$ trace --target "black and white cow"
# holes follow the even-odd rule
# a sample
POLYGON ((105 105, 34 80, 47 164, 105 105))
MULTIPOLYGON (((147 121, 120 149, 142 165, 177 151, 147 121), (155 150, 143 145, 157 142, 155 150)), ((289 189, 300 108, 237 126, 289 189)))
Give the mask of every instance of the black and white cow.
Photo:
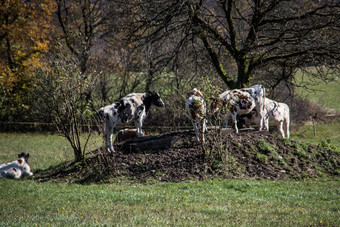
POLYGON ((114 152, 114 149, 112 145, 112 137, 114 129, 117 124, 127 124, 133 121, 136 123, 138 136, 143 136, 142 128, 143 122, 146 118, 152 104, 159 107, 163 107, 164 103, 160 96, 157 92, 148 92, 146 93, 131 93, 124 97, 118 102, 114 104, 103 107, 98 111, 99 116, 103 119, 105 124, 104 131, 104 136, 106 149, 110 152, 114 152))

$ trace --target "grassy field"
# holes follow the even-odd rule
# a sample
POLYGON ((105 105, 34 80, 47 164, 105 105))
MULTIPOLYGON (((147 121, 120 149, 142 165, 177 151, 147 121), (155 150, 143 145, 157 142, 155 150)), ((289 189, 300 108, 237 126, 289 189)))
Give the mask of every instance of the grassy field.
MULTIPOLYGON (((311 90, 307 90, 302 88, 297 88, 297 93, 303 97, 305 97, 314 103, 331 110, 338 112, 340 112, 340 75, 333 75, 333 79, 328 82, 323 81, 319 79, 310 80, 310 78, 303 80, 301 73, 297 73, 296 80, 309 88, 311 90)), ((302 127, 296 132, 292 134, 291 139, 318 144, 322 141, 329 139, 332 144, 336 146, 338 151, 340 151, 340 121, 339 119, 335 122, 326 124, 322 122, 316 122, 316 136, 314 136, 314 130, 312 125, 306 125, 302 127)))
POLYGON ((326 123, 317 123, 315 127, 316 127, 316 136, 314 136, 314 132, 313 125, 307 125, 303 126, 296 132, 291 135, 291 139, 299 141, 302 141, 311 143, 315 144, 319 144, 323 141, 329 140, 336 148, 336 150, 340 152, 340 119, 338 119, 337 122, 325 124, 326 123))
POLYGON ((117 183, 113 184, 89 185, 39 183, 29 180, 13 181, 0 178, 0 226, 65 226, 88 225, 147 226, 223 226, 227 225, 242 226, 315 226, 319 225, 340 226, 340 180, 334 180, 290 182, 259 181, 251 180, 244 181, 215 180, 180 183, 158 183, 150 185, 117 183))
MULTIPOLYGON (((31 179, 16 180, 0 179, 0 226, 16 226, 113 225, 131 226, 140 225, 144 226, 185 225, 217 226, 230 225, 261 226, 292 225, 313 226, 317 225, 340 226, 340 178, 331 179, 323 178, 321 179, 304 179, 304 181, 286 181, 224 180, 220 179, 179 183, 162 183, 154 182, 145 185, 131 182, 127 179, 116 179, 109 184, 89 185, 45 183, 36 182, 31 179)), ((11 161, 20 152, 25 151, 31 154, 30 164, 34 173, 37 169, 45 169, 67 160, 72 160, 72 151, 66 140, 56 135, 0 133, 1 160, 11 161)))
POLYGON ((312 101, 313 103, 318 104, 324 107, 335 110, 335 111, 340 112, 340 103, 339 99, 340 91, 340 75, 333 75, 332 79, 327 82, 320 79, 311 80, 311 78, 303 78, 300 72, 296 74, 296 80, 309 88, 308 90, 302 88, 298 88, 297 93, 303 97, 305 97, 312 101))

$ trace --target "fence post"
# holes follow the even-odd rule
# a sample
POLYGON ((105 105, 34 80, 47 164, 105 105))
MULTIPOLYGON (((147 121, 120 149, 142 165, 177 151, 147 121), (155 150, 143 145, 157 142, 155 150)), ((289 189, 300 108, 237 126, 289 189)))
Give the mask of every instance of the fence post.
POLYGON ((316 137, 316 130, 315 121, 317 117, 317 113, 314 113, 316 114, 312 117, 313 127, 314 133, 314 137, 316 137))

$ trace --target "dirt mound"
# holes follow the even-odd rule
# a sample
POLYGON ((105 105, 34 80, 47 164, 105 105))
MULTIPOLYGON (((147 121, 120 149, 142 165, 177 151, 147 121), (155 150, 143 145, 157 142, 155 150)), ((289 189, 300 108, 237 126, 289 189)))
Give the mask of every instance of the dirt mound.
POLYGON ((178 182, 188 180, 202 180, 215 177, 232 178, 296 179, 302 179, 308 177, 314 177, 326 175, 340 175, 340 156, 327 141, 317 146, 310 144, 284 139, 266 132, 243 130, 238 135, 228 130, 210 130, 207 135, 207 141, 204 149, 195 140, 193 131, 182 131, 154 136, 139 138, 116 146, 118 151, 112 154, 108 154, 100 148, 86 155, 86 159, 81 162, 64 163, 57 167, 42 171, 38 171, 35 175, 35 180, 40 181, 71 182, 79 183, 106 182, 116 179, 129 179, 144 182, 149 180, 178 182))

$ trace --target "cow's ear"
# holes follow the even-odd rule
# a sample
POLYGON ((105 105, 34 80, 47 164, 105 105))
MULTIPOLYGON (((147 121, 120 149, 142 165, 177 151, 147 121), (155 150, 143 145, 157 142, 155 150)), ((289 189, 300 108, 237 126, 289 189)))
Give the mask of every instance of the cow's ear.
POLYGON ((29 153, 27 153, 27 158, 29 158, 29 153))
POLYGON ((18 159, 18 163, 21 164, 22 164, 23 160, 22 159, 18 159))

